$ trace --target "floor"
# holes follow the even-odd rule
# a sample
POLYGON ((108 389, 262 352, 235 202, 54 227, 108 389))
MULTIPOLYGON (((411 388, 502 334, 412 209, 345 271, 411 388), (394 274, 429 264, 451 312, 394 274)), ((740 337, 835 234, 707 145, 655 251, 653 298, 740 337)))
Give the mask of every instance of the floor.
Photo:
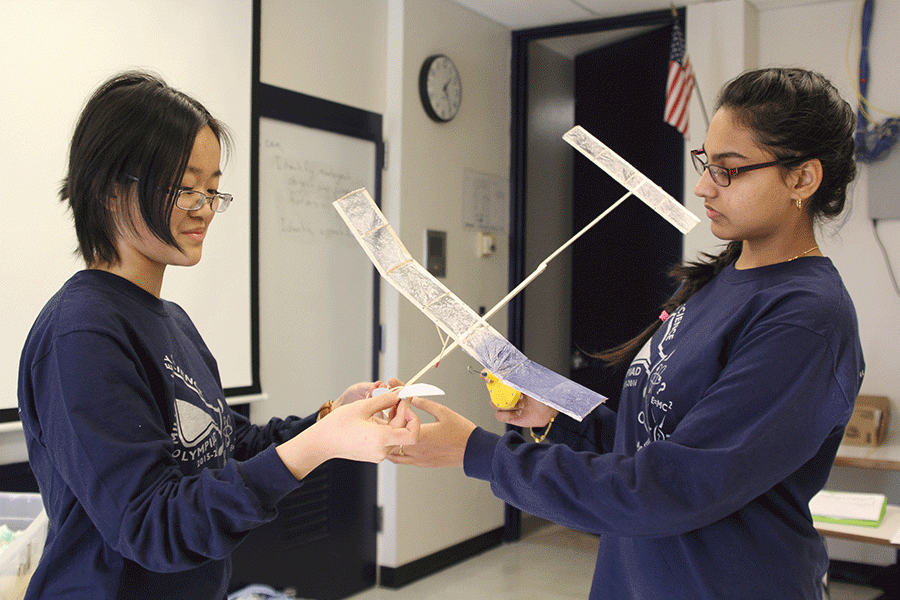
MULTIPOLYGON (((349 600, 450 600, 488 598, 495 600, 568 600, 585 600, 588 596, 594 564, 597 543, 595 538, 552 524, 541 524, 527 528, 523 523, 523 531, 528 531, 520 542, 503 545, 399 589, 374 588, 353 596, 349 600)), ((830 588, 831 600, 872 600, 882 593, 874 589, 832 581, 830 588)))

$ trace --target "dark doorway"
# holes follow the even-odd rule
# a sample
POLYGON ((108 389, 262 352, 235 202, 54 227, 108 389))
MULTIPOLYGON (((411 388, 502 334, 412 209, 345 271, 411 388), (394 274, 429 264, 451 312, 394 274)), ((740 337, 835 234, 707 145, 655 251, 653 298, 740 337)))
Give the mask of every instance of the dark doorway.
MULTIPOLYGON (((585 127, 680 201, 683 195, 683 143, 677 131, 663 122, 664 98, 672 24, 676 18, 684 28, 685 9, 659 11, 517 31, 512 35, 512 154, 510 180, 511 217, 509 289, 529 275, 525 262, 527 203, 542 201, 538 198, 528 198, 529 82, 529 54, 534 41, 602 32, 620 33, 641 30, 648 38, 634 41, 634 49, 626 41, 575 60, 576 123, 585 127), (598 74, 582 73, 580 62, 600 70, 598 74)), ((572 345, 581 352, 597 352, 629 339, 659 314, 659 305, 672 288, 664 272, 682 257, 681 235, 639 200, 631 197, 594 228, 594 233, 573 247, 572 345)), ((573 149, 575 164, 573 168, 573 228, 575 232, 625 193, 624 189, 573 149)), ((610 406, 615 406, 621 374, 609 372, 585 356, 582 363, 567 375, 611 398, 610 406)), ((521 294, 510 303, 508 338, 519 348, 523 347, 525 302, 521 294)), ((521 534, 521 513, 507 505, 504 538, 509 541, 518 540, 521 534)))
MULTIPOLYGON (((637 198, 629 198, 574 244, 572 284, 572 379, 610 398, 607 404, 615 410, 625 369, 611 370, 589 355, 613 347, 634 337, 658 316, 662 304, 674 290, 666 272, 682 258, 682 234, 637 198)), ((681 134, 663 120, 671 27, 664 27, 579 56, 575 62, 575 121, 679 200, 683 193, 683 140, 681 134)), ((577 232, 625 192, 623 187, 579 153, 573 166, 573 228, 577 232)))

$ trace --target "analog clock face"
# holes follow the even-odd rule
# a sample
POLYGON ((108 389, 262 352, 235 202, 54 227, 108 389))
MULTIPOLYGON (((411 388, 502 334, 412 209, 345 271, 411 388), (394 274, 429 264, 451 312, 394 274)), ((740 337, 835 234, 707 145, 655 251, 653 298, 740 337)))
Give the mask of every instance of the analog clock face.
POLYGON ((449 121, 455 117, 460 107, 462 93, 460 76, 453 62, 445 55, 436 55, 426 59, 421 69, 419 85, 421 99, 427 114, 434 120, 444 122, 449 121))

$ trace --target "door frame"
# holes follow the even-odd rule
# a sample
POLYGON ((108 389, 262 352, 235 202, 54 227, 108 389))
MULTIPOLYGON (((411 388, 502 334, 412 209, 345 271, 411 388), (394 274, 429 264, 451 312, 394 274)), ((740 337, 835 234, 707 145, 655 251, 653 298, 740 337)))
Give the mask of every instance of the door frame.
MULTIPOLYGON (((510 222, 508 285, 511 290, 527 276, 525 262, 527 185, 528 93, 529 50, 531 42, 550 38, 610 31, 621 29, 652 26, 663 26, 677 19, 683 25, 687 9, 682 8, 654 11, 565 24, 538 27, 513 31, 511 41, 511 111, 510 222)), ((523 347, 524 297, 520 294, 509 302, 508 339, 518 348, 523 347)), ((521 539, 521 511, 507 503, 505 510, 504 539, 509 542, 521 539)))

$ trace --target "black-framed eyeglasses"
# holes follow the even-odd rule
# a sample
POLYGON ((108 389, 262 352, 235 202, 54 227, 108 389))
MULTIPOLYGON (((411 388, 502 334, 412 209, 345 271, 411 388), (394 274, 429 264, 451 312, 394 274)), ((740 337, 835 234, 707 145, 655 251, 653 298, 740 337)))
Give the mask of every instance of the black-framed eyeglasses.
POLYGON ((709 171, 712 181, 721 187, 728 187, 731 182, 731 178, 742 173, 772 166, 789 164, 806 160, 806 157, 795 157, 733 168, 729 168, 716 165, 709 164, 700 158, 701 154, 706 154, 705 148, 702 147, 691 151, 691 158, 694 166, 698 173, 702 176, 705 170, 709 171))
MULTIPOLYGON (((213 211, 219 213, 225 212, 233 200, 233 195, 225 193, 217 193, 212 196, 208 196, 200 191, 180 188, 175 190, 166 190, 173 192, 175 196, 175 205, 183 210, 190 211, 196 211, 202 209, 205 204, 209 203, 213 211)), ((129 175, 127 177, 135 182, 139 181, 137 177, 129 175)))

